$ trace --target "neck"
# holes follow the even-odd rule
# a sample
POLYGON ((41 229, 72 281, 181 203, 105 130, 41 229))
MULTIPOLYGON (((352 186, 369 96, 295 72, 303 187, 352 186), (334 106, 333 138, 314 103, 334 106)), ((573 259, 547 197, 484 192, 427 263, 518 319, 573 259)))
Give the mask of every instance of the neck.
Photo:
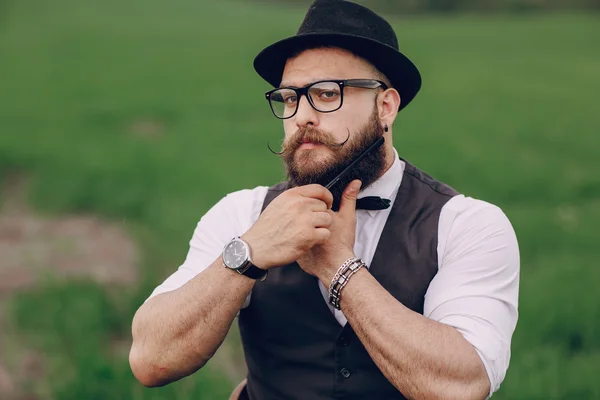
POLYGON ((385 135, 385 150, 386 154, 385 159, 385 166, 380 174, 377 179, 381 178, 392 166, 396 160, 396 156, 391 138, 391 132, 385 135))

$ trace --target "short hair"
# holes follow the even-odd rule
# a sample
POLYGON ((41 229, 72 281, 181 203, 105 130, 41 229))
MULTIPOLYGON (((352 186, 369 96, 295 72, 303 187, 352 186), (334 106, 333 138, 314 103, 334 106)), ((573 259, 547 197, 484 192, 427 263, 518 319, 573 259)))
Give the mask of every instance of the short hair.
POLYGON ((331 45, 315 44, 308 44, 298 48, 290 55, 288 59, 292 59, 295 58, 305 51, 315 49, 340 49, 344 50, 365 61, 368 65, 371 72, 377 80, 383 81, 389 88, 393 87, 388 77, 383 73, 372 63, 368 60, 356 53, 350 50, 340 46, 331 45))

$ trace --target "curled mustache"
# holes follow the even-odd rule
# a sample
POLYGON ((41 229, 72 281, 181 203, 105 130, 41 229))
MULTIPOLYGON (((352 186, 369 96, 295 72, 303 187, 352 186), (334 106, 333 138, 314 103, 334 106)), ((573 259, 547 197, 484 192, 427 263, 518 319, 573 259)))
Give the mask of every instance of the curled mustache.
POLYGON ((347 127, 348 133, 347 137, 343 142, 339 143, 333 140, 331 136, 315 128, 308 127, 298 129, 291 137, 282 144, 282 152, 276 152, 271 148, 269 143, 267 141, 267 147, 272 154, 279 156, 289 156, 295 152, 303 143, 309 143, 320 144, 330 148, 339 148, 345 145, 348 141, 350 137, 350 132, 347 127))

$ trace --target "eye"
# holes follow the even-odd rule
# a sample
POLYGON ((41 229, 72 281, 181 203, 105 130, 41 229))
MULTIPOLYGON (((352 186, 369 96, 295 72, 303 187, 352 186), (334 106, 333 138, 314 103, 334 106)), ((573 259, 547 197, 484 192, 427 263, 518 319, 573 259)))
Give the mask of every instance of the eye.
POLYGON ((339 96, 339 92, 332 90, 328 90, 326 91, 321 91, 319 94, 319 99, 321 100, 328 101, 337 100, 337 99, 339 96))
POLYGON ((294 105, 297 101, 297 96, 294 94, 291 94, 283 96, 283 102, 286 104, 290 105, 294 105))

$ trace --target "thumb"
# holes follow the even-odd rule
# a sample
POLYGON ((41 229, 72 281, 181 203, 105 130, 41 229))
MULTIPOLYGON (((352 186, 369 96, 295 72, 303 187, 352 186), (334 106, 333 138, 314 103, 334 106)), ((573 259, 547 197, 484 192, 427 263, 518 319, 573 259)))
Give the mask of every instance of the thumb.
POLYGON ((351 213, 354 216, 356 209, 356 201, 358 193, 362 184, 361 180, 353 180, 345 189, 343 193, 341 198, 339 212, 343 214, 351 213))

